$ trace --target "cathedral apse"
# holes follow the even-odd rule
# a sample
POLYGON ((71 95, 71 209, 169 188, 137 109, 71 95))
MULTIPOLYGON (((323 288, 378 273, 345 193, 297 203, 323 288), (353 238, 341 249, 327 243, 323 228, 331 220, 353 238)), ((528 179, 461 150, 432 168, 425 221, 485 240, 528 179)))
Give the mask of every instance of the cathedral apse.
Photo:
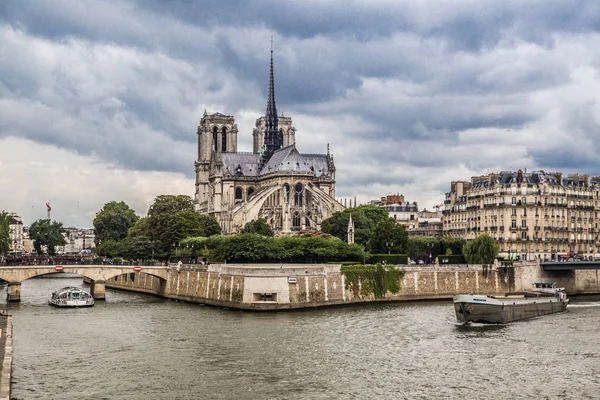
POLYGON ((249 221, 263 218, 277 234, 290 234, 302 230, 319 230, 322 220, 343 209, 343 205, 335 200, 335 167, 333 155, 329 151, 329 145, 325 154, 303 154, 298 151, 295 144, 296 131, 289 116, 278 115, 275 100, 273 54, 271 50, 267 105, 265 115, 257 118, 253 132, 253 152, 237 152, 237 131, 234 117, 217 112, 210 114, 205 111, 198 127, 198 156, 195 166, 196 179, 195 208, 197 212, 213 215, 219 222, 224 234, 239 233, 249 221))

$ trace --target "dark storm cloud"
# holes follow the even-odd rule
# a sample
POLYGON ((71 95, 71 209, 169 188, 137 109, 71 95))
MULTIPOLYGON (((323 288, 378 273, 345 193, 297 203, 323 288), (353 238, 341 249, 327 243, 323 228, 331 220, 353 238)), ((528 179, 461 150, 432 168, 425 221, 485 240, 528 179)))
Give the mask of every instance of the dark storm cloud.
POLYGON ((299 115, 317 119, 323 124, 296 123, 299 141, 319 135, 328 137, 310 151, 324 152, 324 143, 331 141, 339 171, 338 184, 347 191, 367 185, 417 185, 419 171, 459 171, 466 174, 512 163, 547 165, 574 170, 597 168, 588 139, 598 131, 593 104, 586 115, 577 114, 582 100, 572 94, 563 94, 562 88, 574 87, 586 97, 593 89, 600 60, 594 53, 600 25, 600 4, 594 1, 571 3, 560 1, 501 2, 462 1, 337 1, 317 2, 291 1, 84 1, 56 0, 52 1, 5 1, 0 3, 0 31, 4 35, 0 51, 0 100, 5 111, 0 116, 0 137, 16 136, 54 145, 128 169, 174 171, 193 177, 197 124, 203 110, 234 115, 240 126, 239 141, 250 143, 252 121, 265 111, 268 80, 270 37, 274 37, 275 85, 278 110, 294 118, 299 115), (565 132, 585 146, 583 151, 556 138, 565 132), (558 125, 552 115, 560 115, 558 125))

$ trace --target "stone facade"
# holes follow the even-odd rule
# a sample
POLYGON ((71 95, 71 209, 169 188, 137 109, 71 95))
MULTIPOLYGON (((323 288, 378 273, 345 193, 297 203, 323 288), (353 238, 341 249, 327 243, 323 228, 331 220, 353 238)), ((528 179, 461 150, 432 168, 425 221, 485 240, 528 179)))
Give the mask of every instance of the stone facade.
POLYGON ((253 133, 253 153, 237 152, 238 129, 233 116, 216 113, 210 114, 205 111, 198 128, 198 158, 195 164, 196 181, 195 200, 196 211, 214 216, 219 223, 224 234, 239 233, 247 223, 262 217, 277 234, 284 234, 307 229, 319 230, 322 220, 343 209, 342 205, 335 200, 335 167, 333 157, 327 148, 327 154, 300 154, 295 146, 295 130, 291 118, 277 114, 274 95, 273 65, 271 57, 269 96, 266 115, 257 119, 253 133))
POLYGON ((452 182, 450 192, 446 193, 443 221, 443 230, 445 235, 459 236, 469 240, 482 233, 486 233, 496 239, 500 246, 500 256, 506 258, 518 258, 522 260, 567 258, 575 254, 594 259, 599 250, 600 177, 578 174, 547 173, 543 171, 524 172, 520 170, 516 172, 505 171, 472 178, 470 182, 452 182))

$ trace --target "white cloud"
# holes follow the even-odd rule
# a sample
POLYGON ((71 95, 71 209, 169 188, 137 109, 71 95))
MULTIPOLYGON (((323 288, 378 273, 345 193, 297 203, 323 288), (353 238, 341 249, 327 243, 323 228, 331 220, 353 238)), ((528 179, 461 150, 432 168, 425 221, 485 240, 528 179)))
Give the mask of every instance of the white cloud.
POLYGON ((163 194, 186 194, 193 197, 194 181, 181 174, 155 171, 140 171, 120 169, 97 158, 77 155, 62 149, 17 138, 0 139, 0 188, 0 208, 21 215, 27 225, 36 220, 46 216, 45 202, 50 202, 52 209, 51 217, 67 226, 91 227, 96 213, 109 201, 124 201, 140 215, 146 215, 149 205, 156 196, 163 194))

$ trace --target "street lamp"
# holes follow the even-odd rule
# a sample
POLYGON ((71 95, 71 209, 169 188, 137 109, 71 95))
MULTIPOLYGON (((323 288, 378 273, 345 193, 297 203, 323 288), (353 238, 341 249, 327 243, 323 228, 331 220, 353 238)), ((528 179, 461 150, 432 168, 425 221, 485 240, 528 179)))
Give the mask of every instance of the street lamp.
POLYGON ((391 254, 391 249, 394 245, 393 241, 387 242, 386 240, 386 246, 388 250, 388 254, 391 254))
POLYGON ((429 264, 433 263, 432 262, 432 249, 434 245, 434 243, 427 243, 427 247, 429 248, 429 264))

